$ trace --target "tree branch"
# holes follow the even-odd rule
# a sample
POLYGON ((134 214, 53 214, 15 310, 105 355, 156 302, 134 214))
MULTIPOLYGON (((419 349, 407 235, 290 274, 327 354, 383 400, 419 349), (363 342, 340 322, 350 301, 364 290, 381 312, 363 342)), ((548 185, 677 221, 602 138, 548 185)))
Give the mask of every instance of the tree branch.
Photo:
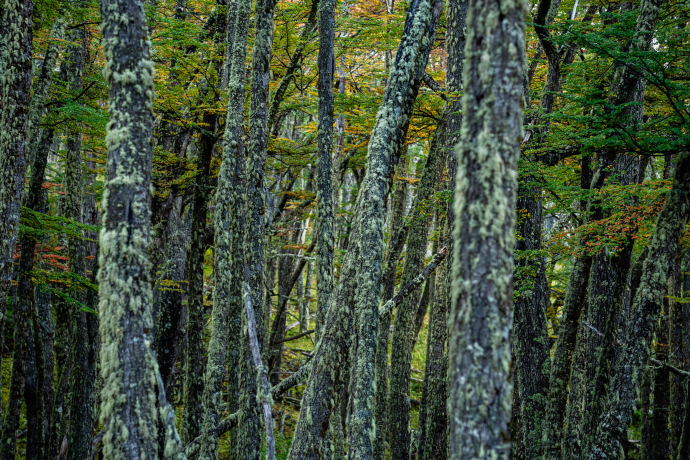
POLYGON ((443 260, 447 254, 447 243, 433 258, 431 262, 426 266, 422 272, 418 275, 409 283, 398 292, 398 294, 388 301, 378 310, 379 318, 384 317, 394 309, 406 297, 416 289, 434 272, 437 267, 443 260))

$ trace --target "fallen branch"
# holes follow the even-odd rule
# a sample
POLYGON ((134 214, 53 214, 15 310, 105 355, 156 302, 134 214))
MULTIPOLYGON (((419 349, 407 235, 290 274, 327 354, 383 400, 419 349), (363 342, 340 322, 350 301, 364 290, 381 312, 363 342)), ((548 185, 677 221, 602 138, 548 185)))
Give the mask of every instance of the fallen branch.
POLYGON ((258 397, 261 401, 264 414, 264 419, 266 430, 266 456, 267 460, 275 460, 275 441, 273 429, 273 422, 271 406, 272 404, 271 388, 268 382, 266 368, 262 365, 260 350, 256 332, 256 323, 248 283, 244 282, 244 294, 247 318, 247 328, 251 352, 255 367, 260 374, 259 376, 260 380, 259 384, 258 397))
POLYGON ((445 257, 448 249, 446 243, 442 248, 432 259, 430 263, 426 266, 422 272, 398 292, 399 293, 380 307, 378 313, 380 318, 384 317, 391 312, 395 307, 401 303, 403 299, 412 293, 416 289, 430 276, 445 257))

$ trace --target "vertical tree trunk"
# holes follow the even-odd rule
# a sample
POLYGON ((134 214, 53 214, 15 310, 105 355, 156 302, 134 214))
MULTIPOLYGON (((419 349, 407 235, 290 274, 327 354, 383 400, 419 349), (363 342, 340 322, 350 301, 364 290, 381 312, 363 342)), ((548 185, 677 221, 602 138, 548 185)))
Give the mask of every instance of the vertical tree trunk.
MULTIPOLYGON (((265 178, 266 153, 269 132, 267 126, 268 109, 267 104, 270 75, 270 64, 273 42, 273 24, 274 4, 273 0, 260 0, 256 2, 255 19, 255 37, 251 60, 251 97, 249 119, 249 129, 250 137, 246 167, 246 202, 247 216, 244 246, 244 277, 250 288, 251 302, 254 307, 255 317, 262 321, 264 307, 265 231, 268 210, 266 201, 265 178)), ((261 445, 261 410, 257 401, 258 383, 247 336, 244 332, 241 348, 240 372, 241 376, 240 414, 237 457, 243 459, 258 459, 261 445)), ((258 344, 262 344, 264 334, 262 323, 257 323, 258 344)))
POLYGON ((242 278, 239 253, 239 242, 243 230, 238 219, 243 219, 242 191, 235 186, 243 183, 237 176, 244 171, 238 168, 241 141, 243 97, 244 91, 238 87, 242 85, 245 69, 247 27, 250 2, 239 0, 234 8, 228 9, 227 22, 229 30, 225 45, 229 48, 226 52, 229 92, 227 117, 218 185, 216 189, 216 204, 213 216, 214 236, 214 269, 216 283, 213 295, 212 327, 205 381, 204 394, 205 411, 199 460, 216 460, 218 453, 218 435, 216 428, 220 422, 223 382, 225 372, 226 354, 231 353, 228 364, 229 378, 228 408, 233 414, 237 409, 237 351, 228 348, 229 344, 237 344, 241 330, 241 312, 242 278))
MULTIPOLYGON (((684 301, 677 301, 682 297, 687 297, 683 291, 683 262, 685 262, 685 270, 688 271, 687 263, 689 251, 685 250, 675 258, 675 266, 669 284, 669 295, 677 300, 671 300, 669 318, 669 352, 670 364, 683 370, 690 362, 690 358, 686 353, 688 341, 687 335, 690 331, 689 315, 685 315, 690 308, 684 301)), ((688 396, 685 392, 684 377, 673 374, 671 378, 671 401, 669 407, 669 422, 671 433, 670 447, 673 456, 680 443, 683 427, 683 406, 688 403, 688 396)))
MULTIPOLYGON (((407 181, 405 180, 407 172, 408 155, 404 152, 395 168, 394 180, 395 188, 390 200, 390 216, 388 233, 389 238, 383 274, 383 300, 393 298, 395 286, 397 265, 404 245, 406 230, 403 225, 405 199, 407 194, 407 181)), ((374 417, 377 438, 373 456, 373 460, 384 460, 388 417, 388 345, 390 333, 391 313, 379 318, 379 327, 377 332, 375 364, 375 376, 376 390, 374 398, 374 417)))
POLYGON ((160 373, 168 395, 168 390, 177 360, 177 353, 181 336, 183 286, 182 282, 185 281, 185 269, 187 253, 186 248, 189 237, 190 228, 182 219, 183 210, 181 197, 174 199, 166 227, 165 256, 166 262, 162 269, 161 278, 167 280, 171 284, 162 289, 159 302, 159 308, 152 348, 156 354, 160 373))
POLYGON ((334 50, 335 28, 335 0, 319 0, 318 13, 319 45, 318 62, 318 93, 319 99, 317 137, 318 148, 317 193, 317 208, 318 236, 316 246, 316 259, 317 307, 316 319, 317 339, 320 335, 323 323, 332 301, 334 286, 335 214, 333 191, 333 163, 332 158, 334 97, 333 92, 333 80, 335 59, 334 50))
MULTIPOLYGON (((4 77, 1 96, 2 112, 0 116, 0 208, 0 282, 0 304, 4 308, 7 293, 10 288, 12 275, 15 245, 19 227, 19 212, 24 185, 26 154, 26 136, 32 74, 32 26, 33 0, 6 0, 2 12, 2 22, 5 28, 13 32, 3 34, 2 69, 4 77)), ((13 353, 13 370, 10 385, 10 398, 8 406, 8 413, 2 421, 2 437, 0 451, 0 459, 9 460, 14 458, 16 445, 16 430, 18 426, 24 384, 26 344, 28 339, 28 317, 31 312, 20 306, 15 308, 15 349, 13 353)))
POLYGON ((354 386, 353 407, 350 420, 351 433, 355 433, 355 439, 349 439, 348 456, 372 457, 375 434, 373 423, 373 366, 378 304, 380 297, 381 261, 383 254, 382 219, 384 215, 384 202, 392 166, 405 133, 405 127, 411 114, 419 68, 425 68, 429 54, 419 53, 420 41, 429 39, 427 26, 431 21, 429 0, 418 0, 410 5, 404 28, 403 36, 369 143, 366 175, 358 197, 358 209, 354 218, 352 238, 358 244, 351 244, 342 266, 340 278, 332 308, 327 315, 322 336, 314 357, 313 369, 304 394, 300 415, 288 458, 293 460, 319 458, 331 413, 338 398, 335 392, 343 361, 347 359, 347 339, 344 332, 350 329, 348 318, 354 305, 358 307, 354 315, 357 319, 358 348, 363 352, 352 370, 358 381, 354 386), (356 285, 357 297, 353 303, 356 285))
POLYGON ((215 140, 214 131, 216 122, 216 114, 205 113, 203 117, 205 128, 200 135, 196 161, 196 177, 194 183, 194 197, 192 206, 191 241, 187 259, 187 273, 189 278, 188 291, 188 309, 186 363, 186 370, 184 384, 184 395, 185 403, 182 418, 181 436, 185 442, 190 442, 200 435, 203 418, 204 367, 205 363, 204 355, 205 343, 203 336, 204 323, 203 316, 204 309, 203 300, 205 241, 209 187, 210 164, 215 140))
MULTIPOLYGON (((592 442, 588 457, 592 460, 617 458, 622 447, 620 443, 628 427, 631 411, 636 398, 636 391, 643 368, 650 354, 651 341, 656 329, 659 312, 667 287, 667 275, 678 245, 690 215, 690 154, 684 152, 679 155, 678 162, 671 189, 667 195, 663 210, 659 215, 644 264, 640 283, 632 302, 625 341, 609 382, 609 397, 597 424, 597 433, 592 442)), ((640 17, 644 16, 646 8, 659 8, 644 1, 641 7, 640 17)))
MULTIPOLYGON (((424 380, 425 427, 421 426, 422 421, 420 415, 420 430, 422 434, 420 439, 419 460, 443 460, 447 458, 448 449, 447 438, 448 419, 446 410, 447 396, 447 356, 445 348, 448 328, 447 320, 450 303, 450 284, 448 283, 450 275, 450 268, 447 261, 437 269, 436 276, 434 299, 431 307, 429 323, 424 380)), ((439 228, 439 244, 443 244, 449 239, 450 233, 446 210, 438 212, 436 224, 439 228)))
POLYGON ((513 442, 522 444, 526 460, 540 457, 542 449, 542 425, 549 382, 549 372, 550 358, 548 340, 546 310, 549 294, 543 257, 540 253, 542 246, 542 212, 541 187, 528 185, 531 177, 521 179, 518 189, 517 209, 518 229, 521 238, 517 243, 517 265, 523 267, 523 275, 516 284, 515 312, 512 344, 514 348, 515 364, 515 383, 518 389, 520 402, 520 439, 514 439, 513 442))
POLYGON ((104 428, 103 445, 104 458, 128 459, 157 458, 157 365, 149 344, 153 326, 151 314, 150 267, 148 256, 150 220, 153 112, 153 63, 150 59, 147 24, 141 0, 103 0, 101 5, 103 40, 107 59, 104 74, 110 87, 109 121, 106 139, 108 150, 107 174, 103 199, 103 227, 99 236, 100 270, 98 275, 100 298, 99 304, 101 347, 100 354, 103 385, 101 396, 101 422, 104 428))
MULTIPOLYGON (((652 417, 651 423, 652 427, 651 436, 651 460, 669 460, 671 451, 669 426, 670 374, 667 368, 663 367, 654 370, 652 417)), ((661 315, 659 319, 659 328, 656 335, 656 343, 655 358, 662 363, 667 363, 669 358, 669 313, 668 297, 665 296, 661 315)), ((673 276, 671 267, 669 275, 673 276)))
MULTIPOLYGON (((13 32, 3 34, 2 65, 0 69, 4 76, 0 99, 2 110, 0 117, 0 280, 0 305, 5 305, 7 293, 11 284, 15 245, 19 227, 19 214, 24 185, 26 162, 26 141, 32 72, 33 32, 32 28, 33 0, 6 0, 2 12, 2 25, 13 32)), ((5 424, 3 420, 3 439, 0 457, 5 458, 14 452, 14 433, 6 437, 9 432, 4 429, 5 424), (5 439, 10 439, 9 445, 5 439)), ((21 391, 15 387, 15 395, 21 399, 21 391)), ((15 385, 24 385, 18 380, 15 385)))
MULTIPOLYGON (((89 326, 96 327, 91 314, 77 307, 71 314, 71 356, 72 368, 69 385, 70 389, 69 429, 68 440, 68 460, 87 459, 91 454, 91 443, 94 427, 95 381, 96 375, 95 344, 90 341, 89 326)), ((63 215, 76 222, 83 223, 82 162, 82 135, 80 131, 68 132, 66 147, 65 176, 65 192, 63 204, 63 215)), ((69 36, 75 43, 70 48, 69 58, 62 63, 67 66, 67 79, 70 83, 70 91, 79 92, 82 87, 82 76, 85 65, 86 31, 82 28, 77 28, 69 36)), ((69 271, 78 276, 85 277, 85 243, 81 237, 75 236, 68 239, 69 271)), ((87 299, 80 286, 74 286, 69 294, 82 304, 87 299)))
POLYGON ((510 448, 508 423, 511 415, 510 352, 510 334, 512 323, 512 284, 517 166, 522 126, 522 88, 524 69, 525 44, 524 40, 525 2, 509 1, 499 5, 492 2, 471 2, 468 9, 465 53, 462 140, 456 148, 458 159, 455 200, 455 227, 454 231, 451 326, 449 338, 449 389, 448 410, 451 414, 449 443, 451 459, 472 458, 509 459, 510 448))
MULTIPOLYGON (((409 296, 399 305, 395 316, 391 352, 391 368, 389 398, 389 424, 391 435, 391 454, 394 458, 402 460, 409 458, 411 437, 410 422, 410 378, 412 354, 415 338, 415 321, 420 295, 409 296)), ((401 281, 401 286, 407 285, 420 272, 426 255, 429 223, 429 218, 423 211, 423 204, 434 192, 445 162, 445 138, 446 128, 445 119, 441 118, 430 146, 429 153, 422 177, 416 191, 411 210, 406 253, 401 281)))

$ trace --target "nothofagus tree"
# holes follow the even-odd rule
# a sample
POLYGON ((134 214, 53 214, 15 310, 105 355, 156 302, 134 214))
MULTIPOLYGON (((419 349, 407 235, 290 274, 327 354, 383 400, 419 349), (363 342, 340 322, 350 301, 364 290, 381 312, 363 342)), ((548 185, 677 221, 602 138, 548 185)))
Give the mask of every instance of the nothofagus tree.
POLYGON ((467 29, 463 75, 463 114, 461 139, 455 151, 459 159, 456 178, 452 289, 448 362, 449 387, 448 410, 451 414, 449 447, 451 459, 472 458, 510 458, 509 422, 511 412, 510 339, 513 316, 513 265, 515 206, 517 187, 517 163, 522 132, 522 90, 524 49, 525 5, 522 1, 506 2, 470 2, 467 15, 467 29))
POLYGON ((103 200, 103 226, 99 235, 100 263, 98 279, 100 299, 99 304, 101 346, 100 355, 102 387, 100 420, 104 427, 103 446, 105 458, 139 459, 144 458, 158 458, 157 447, 158 412, 157 401, 158 372, 155 358, 150 347, 153 326, 151 312, 150 267, 148 256, 150 223, 153 111, 153 89, 154 66, 151 60, 144 4, 137 0, 104 0, 101 5, 103 37, 107 59, 104 74, 110 87, 109 111, 110 117, 107 136, 108 158, 103 200))
POLYGON ((0 3, 0 294, 0 353, 5 385, 1 458, 207 459, 375 459, 513 458, 517 459, 686 458, 690 451, 688 390, 690 345, 687 202, 690 5, 686 2, 561 0, 525 0, 300 1, 246 0, 103 0, 100 10, 92 2, 8 2, 0 3))

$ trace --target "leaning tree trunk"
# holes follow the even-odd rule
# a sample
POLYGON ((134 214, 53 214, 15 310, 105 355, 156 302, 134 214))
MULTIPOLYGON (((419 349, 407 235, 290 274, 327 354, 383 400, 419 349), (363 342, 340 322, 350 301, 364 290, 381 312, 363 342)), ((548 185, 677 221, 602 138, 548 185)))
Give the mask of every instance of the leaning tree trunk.
POLYGON ((451 414, 449 446, 451 459, 472 458, 509 459, 510 443, 506 441, 511 412, 510 354, 510 334, 512 323, 512 285, 517 165, 522 126, 522 87, 524 72, 525 43, 524 39, 525 2, 509 1, 499 5, 493 2, 470 2, 467 19, 467 40, 465 50, 462 139, 456 150, 458 157, 458 169, 456 177, 452 309, 449 321, 449 387, 448 410, 451 414))
MULTIPOLYGON (((589 460, 617 459, 622 448, 621 443, 629 424, 631 414, 637 395, 637 390, 643 369, 651 353, 651 343, 657 328, 658 318, 667 286, 667 277, 681 238, 690 217, 690 153, 682 152, 679 156, 671 190, 668 193, 664 207, 658 217, 655 231, 651 239, 647 256, 644 262, 640 284, 632 301, 625 340, 609 381, 609 396, 605 407, 599 419, 597 432, 592 441, 588 456, 589 460)), ((653 5, 646 3, 640 9, 648 8, 653 5)))
POLYGON ((103 212, 102 229, 99 236, 100 268, 98 276, 100 297, 99 306, 101 346, 101 375, 103 382, 100 419, 103 426, 103 458, 130 459, 157 458, 157 365, 149 344, 153 329, 151 310, 150 266, 148 258, 150 224, 153 112, 153 63, 150 58, 147 26, 143 5, 140 0, 103 0, 101 5, 103 40, 107 58, 104 74, 110 87, 109 122, 107 132, 108 159, 102 206, 103 212))
POLYGON ((326 316, 323 333, 313 359, 313 371, 307 384, 289 458, 295 460, 319 458, 328 427, 331 414, 340 396, 334 393, 341 378, 342 363, 348 359, 348 338, 344 333, 350 329, 348 316, 352 315, 351 308, 357 305, 354 315, 357 319, 358 355, 359 361, 353 369, 358 382, 354 386, 352 415, 350 422, 355 437, 349 440, 348 456, 371 457, 375 438, 372 406, 374 377, 373 372, 374 353, 382 268, 380 264, 383 254, 382 222, 391 168, 391 157, 396 155, 405 133, 405 127, 410 117, 415 94, 414 88, 419 68, 425 68, 428 57, 419 52, 421 41, 429 38, 427 26, 432 21, 429 0, 417 0, 410 5, 404 28, 403 36, 369 143, 366 175, 360 190, 351 239, 357 244, 350 244, 342 267, 333 305, 326 316), (353 302, 356 285, 357 299, 353 302))

